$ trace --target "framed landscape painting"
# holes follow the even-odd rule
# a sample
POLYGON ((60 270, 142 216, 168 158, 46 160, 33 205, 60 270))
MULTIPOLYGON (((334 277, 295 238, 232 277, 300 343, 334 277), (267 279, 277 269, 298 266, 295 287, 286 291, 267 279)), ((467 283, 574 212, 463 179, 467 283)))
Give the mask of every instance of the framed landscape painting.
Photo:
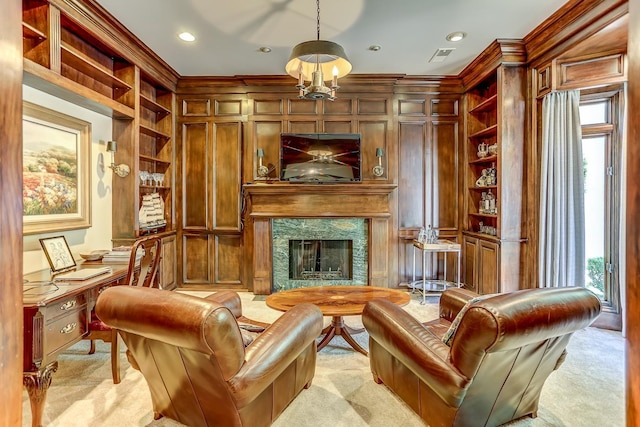
POLYGON ((91 226, 90 203, 90 167, 91 123, 24 101, 23 109, 23 234, 30 234, 86 228, 91 226))

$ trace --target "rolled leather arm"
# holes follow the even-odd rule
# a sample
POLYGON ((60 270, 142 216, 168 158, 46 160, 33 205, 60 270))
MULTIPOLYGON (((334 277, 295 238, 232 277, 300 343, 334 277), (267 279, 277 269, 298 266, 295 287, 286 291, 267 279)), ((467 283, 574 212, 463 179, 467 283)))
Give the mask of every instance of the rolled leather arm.
POLYGON ((468 301, 478 296, 480 296, 474 292, 461 288, 453 288, 445 291, 441 296, 439 304, 439 316, 451 322, 452 322, 460 311, 468 301))
POLYGON ((219 291, 206 297, 207 300, 211 301, 216 302, 228 308, 232 313, 236 319, 242 316, 242 308, 240 296, 236 292, 232 291, 219 291))
POLYGON ((396 305, 388 301, 379 299, 371 301, 365 306, 362 317, 363 323, 372 340, 374 340, 414 373, 444 401, 452 407, 458 407, 465 395, 469 380, 461 374, 442 356, 449 353, 444 343, 427 329, 417 320, 396 305))
POLYGON ((244 364, 234 377, 229 380, 229 386, 233 393, 238 406, 242 407, 253 400, 270 384, 308 347, 313 344, 321 332, 323 324, 323 313, 313 304, 301 304, 294 307, 282 315, 253 341, 246 349, 244 364))

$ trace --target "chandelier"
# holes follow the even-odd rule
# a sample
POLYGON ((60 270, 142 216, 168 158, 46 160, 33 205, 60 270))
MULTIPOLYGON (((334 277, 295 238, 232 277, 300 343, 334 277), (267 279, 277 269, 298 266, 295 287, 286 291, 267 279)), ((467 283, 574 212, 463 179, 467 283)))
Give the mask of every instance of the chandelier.
POLYGON ((285 68, 287 73, 298 80, 299 98, 303 99, 322 100, 327 99, 333 101, 336 97, 336 92, 339 88, 338 83, 338 78, 346 76, 353 67, 347 58, 343 48, 338 44, 330 41, 320 40, 320 9, 319 0, 316 0, 317 8, 317 39, 300 43, 294 47, 285 68), (325 85, 325 76, 332 76, 325 85), (310 82, 306 87, 305 82, 310 82))

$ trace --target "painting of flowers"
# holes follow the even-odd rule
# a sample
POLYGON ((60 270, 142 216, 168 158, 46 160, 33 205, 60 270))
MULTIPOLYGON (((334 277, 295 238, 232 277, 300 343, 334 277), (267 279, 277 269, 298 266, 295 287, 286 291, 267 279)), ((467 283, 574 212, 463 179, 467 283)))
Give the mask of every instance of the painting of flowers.
POLYGON ((88 172, 90 149, 90 123, 78 119, 25 101, 23 123, 23 213, 25 234, 81 228, 86 228, 90 226, 89 210, 90 206, 89 176, 88 172))

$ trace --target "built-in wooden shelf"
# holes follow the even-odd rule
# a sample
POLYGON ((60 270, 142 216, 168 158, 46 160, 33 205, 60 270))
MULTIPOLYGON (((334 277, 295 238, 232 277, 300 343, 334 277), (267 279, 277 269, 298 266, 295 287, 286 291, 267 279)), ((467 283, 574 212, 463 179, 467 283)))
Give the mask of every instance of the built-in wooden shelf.
POLYGON ((29 24, 25 22, 22 22, 23 32, 23 37, 26 38, 34 39, 39 40, 44 40, 47 38, 45 34, 41 31, 29 24))
POLYGON ((139 129, 140 127, 140 132, 144 134, 160 140, 164 140, 166 141, 170 139, 170 135, 167 134, 155 129, 145 125, 141 124, 140 123, 139 129))
POLYGON ((141 106, 150 110, 162 117, 171 114, 171 111, 162 105, 147 97, 143 95, 140 95, 140 102, 141 106))
POLYGON ((471 138, 481 138, 486 137, 493 136, 497 134, 497 128, 498 128, 497 124, 494 124, 473 134, 468 137, 471 138))
POLYGON ((480 158, 469 161, 469 164, 473 165, 474 164, 488 164, 493 162, 497 162, 497 155, 492 155, 494 156, 489 156, 484 158, 480 158))
POLYGON ((139 155, 139 160, 142 161, 149 162, 161 165, 169 166, 171 163, 167 161, 159 159, 155 157, 144 155, 139 155))
POLYGON ((490 186, 478 187, 480 186, 469 187, 469 190, 476 191, 480 192, 490 190, 496 190, 498 189, 497 185, 492 185, 494 186, 490 186))
POLYGON ((497 101, 497 94, 494 94, 494 95, 488 98, 470 110, 470 113, 486 112, 495 110, 496 109, 497 101))
POLYGON ((119 89, 125 91, 129 91, 132 87, 128 84, 114 75, 112 71, 101 65, 89 58, 84 56, 70 46, 65 43, 61 43, 61 58, 63 63, 101 83, 114 89, 119 89))

